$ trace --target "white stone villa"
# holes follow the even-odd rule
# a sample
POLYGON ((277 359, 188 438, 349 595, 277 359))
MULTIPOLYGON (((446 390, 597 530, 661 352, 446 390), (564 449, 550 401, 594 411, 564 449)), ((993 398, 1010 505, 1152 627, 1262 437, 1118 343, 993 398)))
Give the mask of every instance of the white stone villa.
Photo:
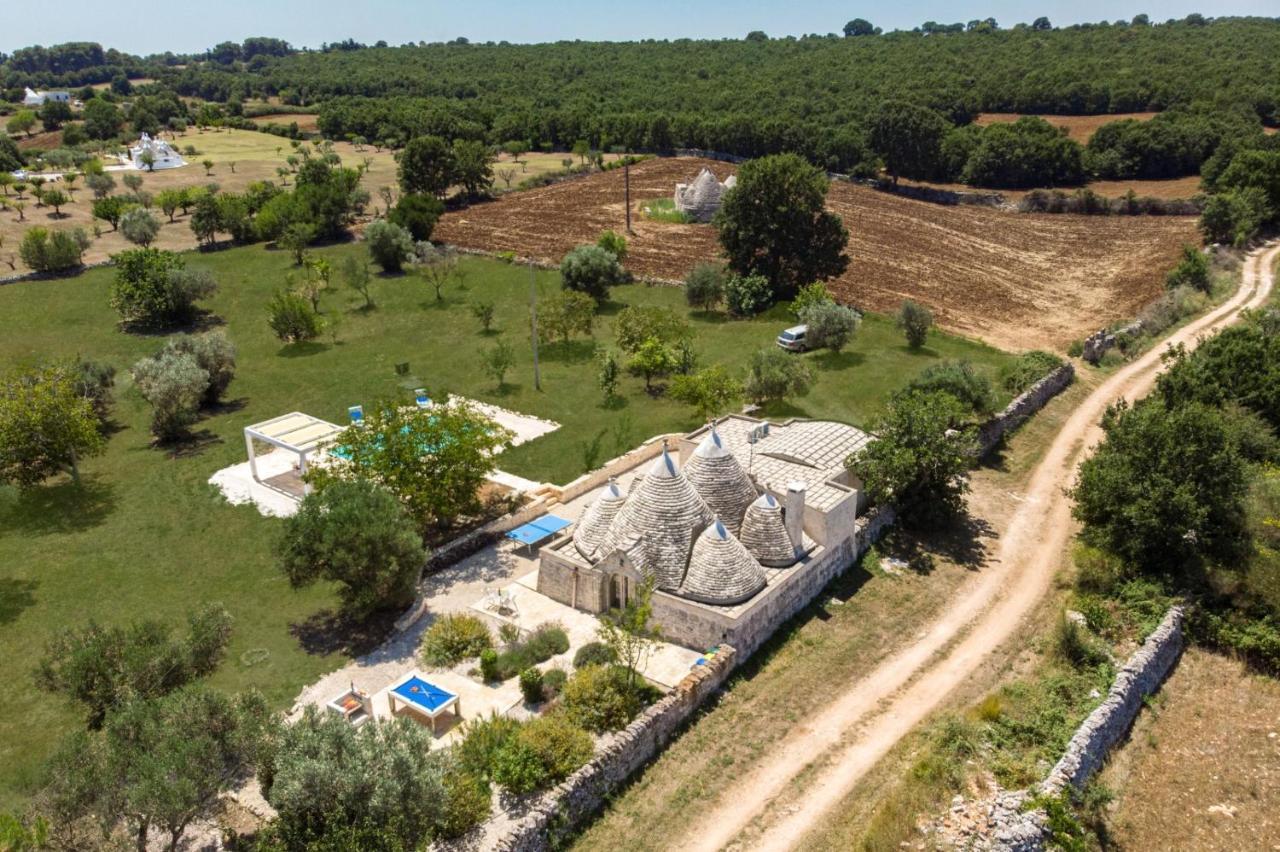
POLYGON ((23 102, 24 106, 33 106, 37 107, 42 105, 47 101, 70 103, 71 99, 70 93, 65 91, 37 91, 27 87, 25 90, 25 94, 23 102))
POLYGON ((704 167, 692 182, 677 184, 674 199, 675 205, 678 210, 696 221, 709 222, 720 208, 725 193, 736 185, 736 177, 731 175, 722 184, 710 170, 704 167))
POLYGON ((654 580, 653 619, 666 639, 698 650, 726 642, 742 652, 756 647, 776 628, 780 614, 794 612, 855 558, 860 484, 845 467, 845 461, 873 439, 857 428, 836 422, 796 420, 775 424, 736 414, 681 438, 677 452, 665 445, 655 459, 643 463, 626 493, 613 479, 602 487, 578 523, 539 550, 538 592, 580 610, 597 613, 623 605, 640 582, 654 580))
POLYGON ((151 138, 148 134, 143 133, 137 145, 133 146, 129 149, 129 161, 136 170, 157 170, 183 167, 188 164, 166 140, 151 138), (145 154, 149 154, 153 161, 149 165, 146 161, 145 154))

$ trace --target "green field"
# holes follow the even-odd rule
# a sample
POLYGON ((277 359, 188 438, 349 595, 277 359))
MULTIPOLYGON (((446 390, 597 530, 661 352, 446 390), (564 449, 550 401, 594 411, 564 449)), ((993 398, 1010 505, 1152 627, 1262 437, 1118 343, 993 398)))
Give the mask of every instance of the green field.
MULTIPOLYGON (((375 279, 376 311, 358 311, 359 297, 339 287, 324 296, 322 310, 339 320, 335 335, 305 346, 284 347, 269 333, 264 305, 291 269, 288 255, 256 246, 187 256, 189 264, 211 269, 222 287, 209 305, 239 349, 239 369, 224 409, 197 424, 198 442, 179 453, 150 447, 147 405, 130 385, 127 366, 160 347, 162 338, 121 333, 107 304, 112 270, 96 269, 71 279, 27 282, 0 287, 0 363, 7 367, 81 355, 110 362, 118 368, 114 430, 104 455, 84 462, 84 490, 58 480, 22 495, 0 487, 0 682, 7 684, 0 701, 0 809, 18 805, 30 790, 41 762, 63 734, 79 723, 79 712, 61 699, 35 691, 30 672, 52 631, 94 618, 107 623, 147 617, 176 620, 203 601, 222 600, 237 620, 231 650, 212 684, 231 690, 255 686, 284 708, 304 684, 341 663, 341 652, 305 649, 296 634, 336 603, 329 588, 292 592, 274 566, 270 546, 280 524, 247 507, 230 507, 206 481, 214 471, 244 459, 242 427, 296 409, 341 423, 347 406, 424 385, 436 396, 450 391, 559 421, 565 428, 504 455, 501 467, 536 480, 564 482, 584 472, 584 448, 596 441, 600 462, 656 433, 692 428, 697 419, 686 406, 645 395, 640 378, 624 378, 622 404, 605 408, 595 382, 594 345, 612 342, 611 316, 627 304, 684 306, 679 290, 633 285, 616 289, 592 341, 542 347, 542 391, 533 388, 528 332, 529 271, 496 261, 466 258, 466 293, 451 285, 441 303, 417 277, 375 279), (520 361, 500 394, 480 370, 478 351, 491 344, 468 311, 468 302, 482 297, 498 303, 496 328, 514 343, 520 361), (394 365, 409 362, 409 376, 397 376, 394 365)), ((923 351, 911 353, 889 319, 869 315, 850 349, 841 355, 809 354, 820 374, 812 393, 769 414, 834 418, 865 425, 882 410, 886 396, 939 357, 964 357, 994 370, 1010 356, 974 342, 937 334, 923 351)), ((768 344, 790 318, 781 307, 751 322, 692 314, 701 364, 722 363, 737 370, 751 351, 768 344)), ((539 271, 536 286, 544 296, 558 288, 558 274, 539 271)), ((318 250, 334 261, 363 248, 352 243, 318 250)))

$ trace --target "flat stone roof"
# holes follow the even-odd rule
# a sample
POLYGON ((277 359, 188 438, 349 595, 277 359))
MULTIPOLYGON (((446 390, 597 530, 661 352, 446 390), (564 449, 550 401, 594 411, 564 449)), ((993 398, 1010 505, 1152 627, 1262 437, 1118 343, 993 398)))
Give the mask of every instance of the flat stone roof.
MULTIPOLYGON (((731 415, 716 422, 716 429, 726 446, 759 484, 782 494, 790 482, 803 481, 806 486, 805 504, 820 510, 827 511, 851 494, 848 489, 829 480, 844 474, 844 460, 870 443, 872 436, 852 426, 832 421, 798 420, 780 424, 769 422, 769 432, 753 445, 749 439, 752 432, 766 421, 740 415, 731 415)), ((701 431, 688 437, 696 441, 702 435, 701 431)))

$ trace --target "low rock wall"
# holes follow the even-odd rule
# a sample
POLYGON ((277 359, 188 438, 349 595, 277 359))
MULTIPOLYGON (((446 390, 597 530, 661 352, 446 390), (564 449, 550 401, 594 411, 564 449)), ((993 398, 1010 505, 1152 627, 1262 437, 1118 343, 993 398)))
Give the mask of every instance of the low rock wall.
POLYGON ((1053 371, 1011 402, 1005 409, 982 426, 979 431, 979 455, 984 456, 998 444, 1007 433, 1014 430, 1044 406, 1051 399, 1070 385, 1074 378, 1074 366, 1067 363, 1053 371))
POLYGON ((593 759, 556 787, 546 792, 517 819, 510 822, 501 836, 485 835, 485 847, 500 852, 540 852, 560 845, 582 821, 595 813, 607 798, 635 772, 655 756, 703 702, 723 685, 735 666, 737 653, 732 647, 721 646, 716 656, 687 675, 674 690, 635 719, 627 728, 603 738, 593 759))

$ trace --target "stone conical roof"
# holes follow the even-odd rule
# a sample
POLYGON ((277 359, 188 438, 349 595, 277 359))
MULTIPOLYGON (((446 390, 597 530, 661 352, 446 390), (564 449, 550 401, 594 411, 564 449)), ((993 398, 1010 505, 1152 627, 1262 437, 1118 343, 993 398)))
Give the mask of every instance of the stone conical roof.
POLYGON ((745 512, 759 494, 749 476, 731 452, 725 446, 713 426, 693 453, 684 468, 684 473, 710 508, 724 523, 731 533, 738 535, 745 512))
POLYGON ((678 594, 689 599, 715 605, 733 605, 749 599, 765 587, 766 581, 762 568, 741 542, 730 533, 724 524, 718 518, 700 535, 694 545, 687 574, 678 594))
POLYGON ((642 542, 640 570, 654 578, 658 588, 675 592, 683 580, 694 536, 712 522, 713 514, 691 483, 678 468, 665 448, 639 484, 634 486, 594 555, 600 559, 618 550, 636 551, 628 547, 628 542, 638 539, 642 542))
POLYGON ((746 511, 740 533, 741 542, 759 563, 771 567, 788 567, 797 561, 796 550, 785 527, 780 503, 771 494, 762 494, 746 511))
POLYGON ((721 204, 724 188, 711 171, 704 167, 692 182, 677 186, 675 201, 677 209, 700 220, 709 220, 714 214, 721 204))
POLYGON ((604 486, 588 508, 576 526, 573 536, 573 542, 579 553, 588 560, 592 559, 605 537, 611 524, 628 497, 621 490, 614 479, 610 478, 609 482, 604 486))

